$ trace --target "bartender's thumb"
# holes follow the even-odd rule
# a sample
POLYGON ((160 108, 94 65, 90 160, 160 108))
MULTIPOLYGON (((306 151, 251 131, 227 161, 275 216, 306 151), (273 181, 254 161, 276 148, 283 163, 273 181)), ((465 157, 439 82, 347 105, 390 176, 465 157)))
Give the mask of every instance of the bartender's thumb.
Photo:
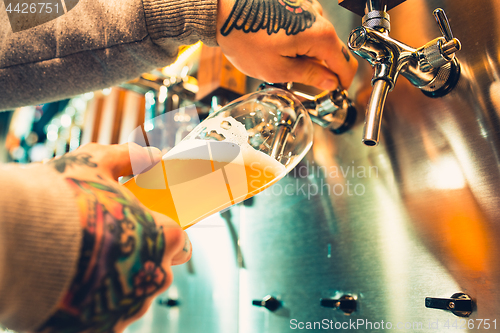
POLYGON ((164 234, 166 247, 163 262, 169 265, 177 265, 185 263, 191 258, 192 250, 191 243, 187 234, 177 223, 165 215, 152 211, 151 212, 158 227, 162 227, 164 234))
POLYGON ((110 173, 112 178, 116 180, 118 177, 122 176, 137 175, 150 169, 160 161, 162 156, 161 152, 158 148, 152 147, 142 147, 135 143, 124 143, 126 144, 102 146, 98 153, 104 155, 100 159, 100 166, 106 168, 110 173))

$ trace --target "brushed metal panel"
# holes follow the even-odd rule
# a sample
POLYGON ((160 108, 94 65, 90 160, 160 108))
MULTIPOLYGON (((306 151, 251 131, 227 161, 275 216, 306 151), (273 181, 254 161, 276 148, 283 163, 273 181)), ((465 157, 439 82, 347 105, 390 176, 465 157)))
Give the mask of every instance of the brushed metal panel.
POLYGON ((397 167, 397 182, 406 209, 416 229, 416 233, 457 282, 463 291, 469 294, 476 300, 477 309, 470 318, 497 319, 500 304, 497 288, 500 281, 498 257, 500 253, 497 241, 500 232, 498 223, 500 215, 499 204, 499 146, 498 98, 499 38, 498 20, 500 13, 499 1, 413 1, 412 5, 405 4, 390 13, 394 23, 393 36, 408 43, 419 45, 424 39, 440 34, 430 15, 423 19, 418 17, 440 6, 446 10, 455 36, 462 41, 462 50, 456 54, 462 66, 462 75, 458 85, 449 95, 438 99, 424 99, 402 79, 391 94, 384 131, 387 135, 385 145, 397 167))
MULTIPOLYGON (((315 142, 308 162, 327 167, 378 167, 378 177, 315 175, 300 178, 294 188, 313 183, 345 184, 346 180, 365 185, 364 195, 333 195, 308 198, 304 195, 262 194, 255 199, 255 206, 244 208, 241 242, 248 270, 240 273, 240 287, 248 291, 240 295, 240 332, 290 332, 289 320, 314 321, 330 318, 344 322, 348 316, 319 307, 319 297, 350 292, 359 296, 359 310, 349 317, 373 321, 420 322, 427 324, 421 332, 436 331, 428 325, 438 320, 440 330, 463 332, 467 330, 442 327, 448 319, 451 326, 459 318, 448 312, 424 308, 425 296, 448 297, 461 290, 474 298, 477 307, 469 319, 499 320, 499 249, 496 241, 499 236, 499 126, 498 115, 500 106, 498 24, 500 5, 499 1, 438 1, 410 0, 391 10, 391 36, 416 48, 440 35, 431 11, 438 7, 446 9, 455 37, 461 40, 463 48, 457 55, 462 65, 462 77, 456 89, 450 95, 436 99, 428 98, 401 77, 388 98, 384 114, 381 145, 375 148, 364 147, 361 143, 363 120, 349 133, 336 137, 315 127, 315 142), (271 293, 281 297, 286 311, 277 315, 251 306, 251 300, 271 293), (326 254, 330 243, 331 257, 326 254)), ((350 92, 363 110, 370 92, 371 67, 361 59, 359 72, 350 92)), ((342 39, 347 40, 348 31, 361 20, 348 16, 344 10, 323 1, 326 14, 335 24, 342 39)), ((286 186, 295 180, 288 177, 276 185, 286 186)), ((468 331, 491 331, 492 328, 468 331)))
MULTIPOLYGON (((291 319, 303 322, 320 322, 326 319, 340 322, 362 320, 373 322, 389 321, 393 324, 411 322, 427 323, 437 317, 455 319, 452 314, 434 313, 427 315, 429 310, 424 307, 425 296, 453 294, 459 287, 442 266, 415 236, 401 203, 397 198, 397 188, 380 177, 358 178, 359 167, 369 166, 369 161, 351 155, 351 159, 339 163, 331 159, 326 161, 332 166, 343 167, 346 174, 328 178, 318 177, 315 171, 304 177, 286 177, 272 188, 256 197, 254 206, 241 208, 241 246, 247 269, 240 272, 240 332, 292 332, 291 319), (358 298, 359 309, 349 317, 339 311, 320 307, 318 299, 349 294, 358 298), (251 302, 269 294, 282 298, 284 309, 275 313, 252 306, 251 302), (324 193, 315 195, 314 185, 324 188, 324 193), (354 175, 346 169, 353 166, 357 167, 354 175), (351 184, 351 196, 347 194, 347 181, 351 184), (287 195, 276 195, 285 189, 289 189, 287 195), (328 191, 325 183, 332 186, 328 191), (356 185, 358 195, 353 191, 356 185), (342 186, 345 192, 340 195, 342 186)), ((324 151, 315 147, 314 156, 321 156, 324 151)), ((313 170, 317 169, 311 160, 309 167, 313 170)), ((358 331, 373 331, 368 329, 358 327, 358 331)))
POLYGON ((157 298, 143 318, 129 326, 124 333, 162 333, 166 332, 185 333, 235 333, 238 329, 238 293, 239 287, 237 254, 235 253, 234 240, 227 227, 227 222, 217 214, 206 219, 187 230, 188 234, 193 245, 193 256, 188 263, 172 267, 174 280, 170 288, 157 298), (159 300, 174 299, 179 302, 179 306, 169 307, 159 305, 159 300))

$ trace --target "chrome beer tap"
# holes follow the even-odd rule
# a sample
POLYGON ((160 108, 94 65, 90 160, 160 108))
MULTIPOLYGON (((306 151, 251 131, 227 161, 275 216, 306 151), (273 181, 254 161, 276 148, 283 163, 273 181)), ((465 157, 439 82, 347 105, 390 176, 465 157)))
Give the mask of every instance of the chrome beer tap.
MULTIPOLYGON (((405 0, 366 0, 365 12, 362 25, 354 29, 349 36, 348 46, 355 53, 369 62, 375 68, 372 81, 373 90, 366 111, 366 116, 363 139, 364 144, 368 146, 376 146, 379 141, 379 135, 383 109, 387 95, 393 88, 400 73, 429 97, 440 97, 445 95, 453 89, 458 81, 460 74, 460 66, 454 55, 461 47, 459 40, 453 37, 449 23, 444 11, 439 8, 434 11, 434 15, 443 36, 439 37, 419 48, 415 49, 390 37, 390 17, 387 12, 389 3, 389 9, 405 0)), ((360 0, 344 0, 343 6, 356 12, 353 6, 355 2, 359 6, 360 0)))
POLYGON ((340 87, 333 91, 325 91, 317 95, 313 95, 293 86, 293 83, 264 83, 258 88, 263 89, 267 87, 274 87, 286 90, 297 96, 303 100, 302 104, 307 110, 312 121, 322 127, 327 129, 336 134, 341 134, 352 128, 356 120, 357 112, 353 102, 348 98, 347 93, 344 89, 340 87))

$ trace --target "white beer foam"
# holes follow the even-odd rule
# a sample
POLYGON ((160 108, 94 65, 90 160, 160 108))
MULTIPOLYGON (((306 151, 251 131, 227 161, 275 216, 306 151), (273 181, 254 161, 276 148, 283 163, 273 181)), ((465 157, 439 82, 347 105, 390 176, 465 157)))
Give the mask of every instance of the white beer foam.
POLYGON ((205 132, 210 132, 214 131, 219 134, 223 135, 226 139, 222 141, 228 141, 237 144, 242 148, 251 148, 248 142, 248 134, 244 125, 240 122, 236 120, 232 117, 226 117, 219 116, 212 118, 208 118, 201 124, 206 128, 205 132))
MULTIPOLYGON (((225 139, 219 142, 229 142, 238 145, 244 160, 244 164, 250 165, 253 163, 258 163, 264 166, 268 165, 280 171, 279 174, 286 169, 283 165, 268 155, 253 148, 248 142, 248 134, 244 125, 232 117, 225 117, 220 116, 204 120, 201 124, 206 128, 204 131, 209 132, 214 131, 219 134, 223 135, 225 139), (220 127, 225 123, 230 124, 226 128, 220 127)), ((195 148, 205 145, 211 141, 199 139, 187 139, 178 144, 162 157, 164 160, 177 159, 200 159, 195 148)), ((240 158, 235 159, 233 154, 228 152, 227 157, 218 153, 218 162, 224 162, 243 163, 240 158)))
MULTIPOLYGON (((168 153, 163 156, 163 160, 180 159, 184 160, 189 159, 204 159, 199 156, 196 148, 206 145, 206 144, 211 141, 198 139, 192 139, 194 140, 182 141, 168 152, 168 153)), ((253 149, 247 142, 244 148, 240 146, 241 150, 240 152, 243 156, 245 164, 257 163, 261 163, 264 165, 280 166, 284 169, 285 167, 280 163, 271 157, 264 153, 253 149), (243 149, 248 148, 250 149, 243 149)), ((238 163, 240 159, 235 159, 234 155, 230 153, 226 155, 220 153, 219 151, 217 162, 233 162, 238 163)), ((224 140, 220 142, 226 141, 224 140)))

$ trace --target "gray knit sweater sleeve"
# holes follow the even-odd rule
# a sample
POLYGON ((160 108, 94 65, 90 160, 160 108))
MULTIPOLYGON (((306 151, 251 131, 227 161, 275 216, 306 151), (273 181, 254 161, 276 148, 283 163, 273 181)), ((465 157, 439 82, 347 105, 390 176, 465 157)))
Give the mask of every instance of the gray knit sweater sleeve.
POLYGON ((44 323, 54 311, 65 291, 69 286, 75 273, 82 239, 79 215, 73 193, 60 174, 47 165, 34 165, 23 168, 17 165, 0 165, 0 323, 18 331, 31 330, 44 323))
MULTIPOLYGON (((78 94, 119 84, 154 68, 167 65, 176 57, 178 47, 201 40, 209 46, 216 46, 215 36, 217 0, 79 0, 78 4, 66 14, 54 20, 30 29, 13 33, 5 9, 4 2, 0 2, 0 110, 57 100, 78 94)), ((70 190, 61 176, 47 166, 39 165, 23 168, 11 165, 0 165, 0 323, 18 331, 34 329, 45 322, 52 314, 74 275, 79 254, 81 235, 78 211, 70 190)))
POLYGON ((4 3, 0 1, 0 88, 0 110, 11 109, 15 107, 58 100, 81 93, 109 87, 134 78, 145 72, 171 63, 177 54, 178 46, 190 44, 200 40, 211 47, 216 45, 216 28, 217 0, 79 0, 78 4, 64 15, 58 18, 30 29, 13 33, 6 11, 4 3))

